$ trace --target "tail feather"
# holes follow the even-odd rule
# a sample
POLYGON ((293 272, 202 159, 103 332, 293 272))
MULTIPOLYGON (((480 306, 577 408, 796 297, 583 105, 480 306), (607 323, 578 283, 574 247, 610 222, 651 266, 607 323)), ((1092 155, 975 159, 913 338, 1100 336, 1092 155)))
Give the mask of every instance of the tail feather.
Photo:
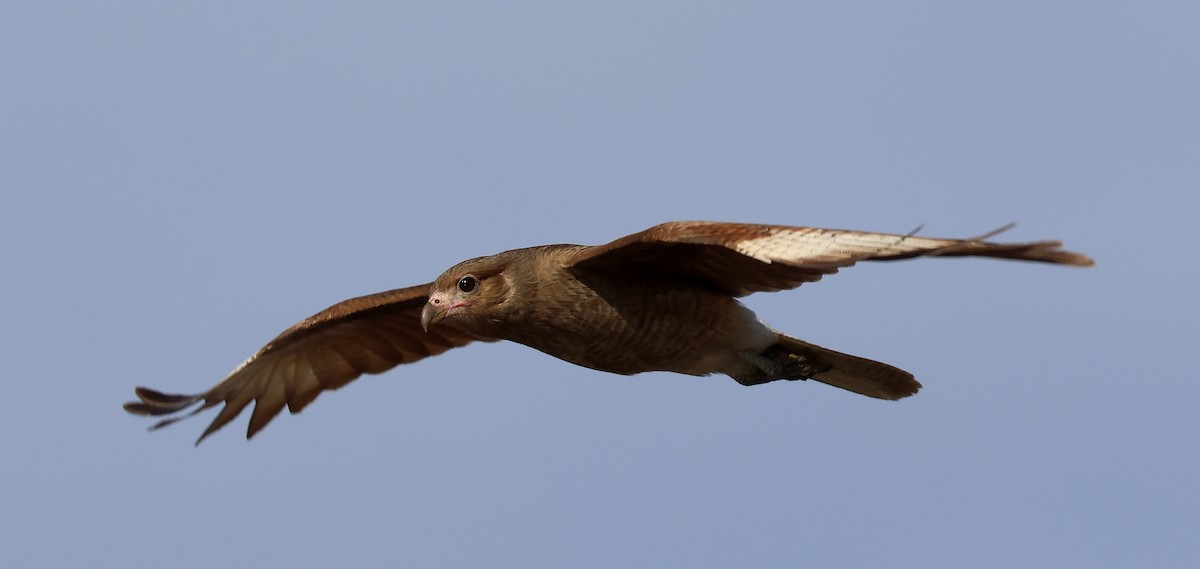
POLYGON ((779 334, 779 347, 786 352, 799 355, 816 364, 817 369, 824 369, 807 377, 829 385, 871 397, 889 400, 896 400, 913 395, 921 388, 921 384, 908 372, 887 364, 827 349, 783 334, 779 334))

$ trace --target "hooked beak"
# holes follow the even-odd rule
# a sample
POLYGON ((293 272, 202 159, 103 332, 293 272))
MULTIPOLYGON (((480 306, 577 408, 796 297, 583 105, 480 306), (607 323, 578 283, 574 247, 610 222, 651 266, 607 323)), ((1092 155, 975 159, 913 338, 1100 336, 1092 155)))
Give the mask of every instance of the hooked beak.
POLYGON ((422 310, 420 321, 422 328, 427 333, 429 325, 434 324, 442 320, 446 315, 444 310, 428 301, 422 310))

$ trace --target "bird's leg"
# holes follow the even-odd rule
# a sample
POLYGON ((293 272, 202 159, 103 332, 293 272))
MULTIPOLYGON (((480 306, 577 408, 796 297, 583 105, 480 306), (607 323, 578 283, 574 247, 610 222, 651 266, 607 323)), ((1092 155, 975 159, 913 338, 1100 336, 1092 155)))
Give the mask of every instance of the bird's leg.
POLYGON ((804 380, 830 370, 831 366, 821 361, 809 354, 793 352, 778 344, 769 348, 759 355, 751 352, 742 352, 741 356, 767 375, 768 380, 780 379, 799 380, 804 380))
POLYGON ((767 376, 767 378, 774 379, 780 377, 784 370, 784 366, 780 363, 762 354, 758 354, 748 350, 738 351, 738 355, 753 365, 767 376))
POLYGON ((833 367, 807 355, 788 352, 786 354, 786 362, 783 366, 784 370, 785 379, 796 379, 805 380, 819 374, 830 370, 833 367))

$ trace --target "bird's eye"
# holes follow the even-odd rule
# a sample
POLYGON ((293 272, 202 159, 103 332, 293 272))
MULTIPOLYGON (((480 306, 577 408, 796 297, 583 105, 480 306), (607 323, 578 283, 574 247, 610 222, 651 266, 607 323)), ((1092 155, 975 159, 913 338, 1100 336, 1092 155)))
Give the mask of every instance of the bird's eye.
POLYGON ((460 279, 457 284, 459 290, 465 293, 471 293, 477 288, 478 282, 475 277, 469 275, 460 279))

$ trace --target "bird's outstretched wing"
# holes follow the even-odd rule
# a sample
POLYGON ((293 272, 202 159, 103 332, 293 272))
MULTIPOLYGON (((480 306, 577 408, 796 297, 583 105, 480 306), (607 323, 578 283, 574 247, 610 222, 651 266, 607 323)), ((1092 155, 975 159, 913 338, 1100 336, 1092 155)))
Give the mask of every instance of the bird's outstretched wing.
POLYGON ((164 394, 141 386, 135 391, 140 401, 126 403, 124 408, 132 414, 157 416, 177 414, 195 403, 203 403, 192 412, 166 418, 151 428, 159 428, 223 402, 225 406, 199 438, 197 444, 234 418, 252 401, 256 401, 247 432, 247 439, 260 430, 287 405, 291 413, 298 413, 324 390, 336 389, 366 373, 380 373, 395 366, 439 354, 478 339, 449 327, 440 327, 427 333, 420 326, 420 311, 426 302, 430 284, 426 284, 358 297, 336 304, 296 324, 271 341, 219 383, 204 393, 193 395, 164 394))
POLYGON ((1090 267, 1094 262, 1085 255, 1063 250, 1059 241, 1042 241, 1026 243, 992 243, 984 240, 1011 227, 1007 226, 979 237, 967 239, 944 239, 895 234, 789 226, 693 221, 682 221, 661 224, 603 245, 579 248, 564 264, 573 271, 614 271, 671 273, 701 281, 717 290, 736 296, 744 296, 754 292, 791 289, 861 261, 903 259, 921 256, 982 256, 1090 267))

